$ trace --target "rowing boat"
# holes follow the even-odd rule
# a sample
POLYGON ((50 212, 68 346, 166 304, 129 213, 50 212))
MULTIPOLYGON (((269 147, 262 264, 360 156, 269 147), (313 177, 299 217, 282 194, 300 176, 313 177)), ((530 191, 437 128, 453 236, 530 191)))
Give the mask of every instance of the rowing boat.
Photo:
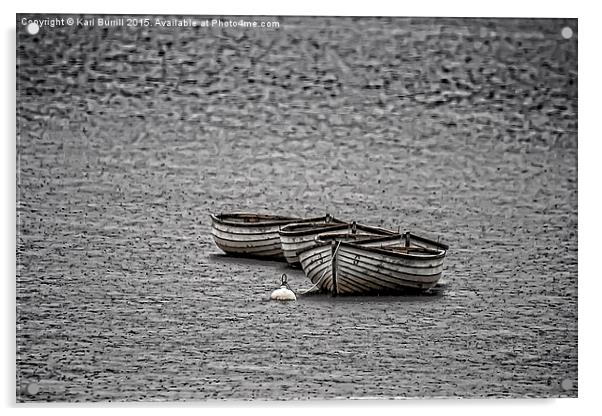
POLYGON ((226 214, 211 215, 212 224, 211 233, 216 244, 226 254, 245 257, 254 257, 266 259, 280 260, 284 259, 279 233, 280 228, 288 224, 324 221, 326 217, 304 218, 288 216, 248 213, 230 213, 226 214))
POLYGON ((211 232, 217 246, 227 254, 250 257, 256 257, 276 259, 282 259, 283 255, 278 232, 281 226, 296 222, 302 221, 302 218, 273 215, 266 215, 251 213, 231 213, 215 215, 211 214, 212 224, 211 232))
POLYGON ((441 279, 444 258, 448 249, 447 245, 408 233, 375 238, 347 234, 323 234, 317 237, 315 246, 298 254, 304 272, 313 283, 323 291, 330 292, 333 296, 342 295, 400 292, 411 290, 426 290, 434 286, 441 279))
POLYGON ((291 265, 299 265, 299 260, 298 253, 306 250, 316 244, 316 238, 319 234, 348 231, 353 234, 379 236, 394 235, 395 232, 378 227, 374 227, 360 224, 343 222, 327 216, 324 220, 315 222, 294 223, 282 227, 279 234, 284 255, 287 261, 291 265))

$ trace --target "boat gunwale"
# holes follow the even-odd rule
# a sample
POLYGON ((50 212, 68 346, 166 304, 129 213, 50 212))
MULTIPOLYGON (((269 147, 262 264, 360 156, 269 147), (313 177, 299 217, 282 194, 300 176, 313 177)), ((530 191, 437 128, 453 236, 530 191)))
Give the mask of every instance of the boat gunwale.
MULTIPOLYGON (((336 240, 336 235, 330 235, 334 239, 327 241, 323 241, 322 238, 329 235, 318 235, 316 238, 316 243, 315 247, 330 245, 333 241, 342 246, 349 246, 353 248, 369 251, 383 255, 396 257, 406 259, 418 260, 437 259, 443 258, 446 256, 447 250, 441 249, 437 249, 421 248, 429 253, 426 255, 417 255, 392 251, 391 248, 395 248, 395 246, 385 247, 371 247, 363 245, 368 242, 372 242, 379 239, 364 241, 360 243, 354 243, 336 240)), ((403 237, 403 235, 396 235, 395 238, 399 236, 403 237)), ((385 238, 381 237, 379 238, 386 240, 386 235, 385 238)))
MULTIPOLYGON (((297 257, 301 260, 301 254, 314 248, 323 246, 331 244, 331 242, 323 242, 318 239, 321 237, 336 236, 337 234, 321 233, 315 237, 313 245, 304 249, 295 251, 297 257)), ((390 235, 374 236, 374 238, 368 238, 363 240, 359 243, 353 243, 351 244, 359 245, 363 244, 383 241, 401 239, 400 235, 396 234, 392 234, 390 235)), ((373 237, 368 234, 354 234, 357 236, 362 236, 373 237)), ((344 235, 349 235, 348 233, 344 235)))
POLYGON ((236 213, 223 214, 225 213, 217 214, 210 214, 211 219, 217 223, 235 227, 248 228, 272 226, 280 226, 283 224, 288 224, 294 222, 303 221, 303 218, 282 216, 269 214, 262 214, 243 212, 234 212, 236 213), (224 219, 224 218, 239 217, 255 217, 261 219, 266 219, 255 222, 241 222, 224 219))
MULTIPOLYGON (((444 262, 439 258, 434 258, 430 257, 426 258, 420 258, 420 260, 412 259, 402 259, 414 263, 412 264, 402 264, 390 261, 379 254, 377 255, 381 257, 375 257, 375 253, 368 253, 359 255, 352 251, 345 250, 340 252, 340 256, 351 262, 353 262, 357 257, 361 257, 357 260, 372 266, 379 267, 395 272, 401 272, 401 269, 408 270, 421 271, 421 270, 425 271, 443 267, 444 262), (425 264, 427 261, 432 262, 436 262, 436 264, 425 264)), ((404 272, 405 273, 418 275, 420 273, 404 272)))
MULTIPOLYGON (((291 237, 326 233, 330 231, 344 230, 353 226, 353 222, 344 222, 333 217, 334 223, 330 224, 326 223, 326 227, 317 230, 315 229, 300 230, 298 231, 290 229, 293 228, 305 225, 310 225, 306 222, 294 223, 288 224, 280 229, 280 234, 286 237, 291 237)), ((381 235, 385 236, 398 234, 396 231, 390 230, 380 227, 366 225, 358 223, 355 223, 356 229, 377 235, 381 235)), ((317 223, 320 221, 314 221, 317 223)))
POLYGON ((315 228, 320 228, 320 233, 323 232, 341 230, 345 229, 350 225, 347 223, 339 220, 333 219, 334 223, 320 223, 319 221, 315 221, 316 225, 313 229, 307 229, 300 231, 289 229, 291 228, 303 226, 308 226, 312 223, 303 222, 287 224, 280 229, 279 232, 281 236, 290 237, 301 236, 315 234, 316 232, 315 228), (318 224, 322 224, 324 226, 323 228, 318 224))
MULTIPOLYGON (((303 218, 301 217, 292 217, 268 214, 261 214, 245 212, 236 212, 230 213, 210 214, 211 219, 216 223, 235 227, 248 228, 256 227, 277 226, 281 227, 294 224, 301 224, 315 222, 317 223, 326 219, 327 216, 303 218), (249 222, 250 223, 233 221, 222 218, 225 217, 243 217, 245 216, 263 218, 267 221, 249 222)), ((346 224, 340 220, 331 217, 331 220, 346 224)), ((280 231, 279 228, 276 232, 280 231)))

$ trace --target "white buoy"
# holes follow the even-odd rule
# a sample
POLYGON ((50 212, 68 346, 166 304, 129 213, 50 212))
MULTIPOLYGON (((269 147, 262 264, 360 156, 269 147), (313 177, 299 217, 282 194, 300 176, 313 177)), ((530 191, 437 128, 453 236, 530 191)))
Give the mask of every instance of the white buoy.
POLYGON ((281 287, 275 290, 271 293, 271 300, 288 301, 295 301, 296 297, 295 293, 291 290, 287 283, 287 277, 284 273, 281 278, 282 282, 281 287))

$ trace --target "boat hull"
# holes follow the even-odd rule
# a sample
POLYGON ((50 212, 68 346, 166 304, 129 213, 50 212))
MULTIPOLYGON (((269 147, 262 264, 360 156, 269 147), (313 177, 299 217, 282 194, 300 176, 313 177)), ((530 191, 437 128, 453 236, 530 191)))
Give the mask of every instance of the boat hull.
POLYGON ((365 245, 335 241, 331 244, 320 244, 300 254, 301 265, 308 278, 323 291, 338 295, 346 295, 401 292, 411 290, 426 290, 434 286, 441 278, 446 251, 441 249, 405 254, 390 249, 394 247, 405 247, 398 243, 374 244, 370 247, 365 245))
POLYGON ((212 221, 211 233, 216 244, 221 250, 230 255, 246 257, 254 257, 278 260, 284 260, 279 233, 280 227, 292 223, 302 221, 302 218, 269 216, 255 216, 257 221, 253 220, 254 214, 239 213, 233 214, 211 215, 212 221))

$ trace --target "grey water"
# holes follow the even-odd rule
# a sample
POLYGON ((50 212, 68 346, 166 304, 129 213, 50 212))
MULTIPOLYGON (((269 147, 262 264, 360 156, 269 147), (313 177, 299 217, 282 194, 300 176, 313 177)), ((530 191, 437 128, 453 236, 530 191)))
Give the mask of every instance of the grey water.
POLYGON ((229 399, 303 399, 441 397, 577 397, 577 19, 519 19, 255 17, 280 23, 279 28, 43 27, 37 35, 28 34, 17 17, 17 194, 16 359, 17 401, 143 401, 229 399), (418 233, 450 244, 440 288, 425 296, 340 297, 300 295, 296 303, 269 302, 283 272, 297 292, 312 286, 304 274, 281 263, 225 257, 211 240, 209 214, 236 210, 314 216, 329 213, 345 219, 418 233), (560 35, 564 26, 573 29, 570 40, 560 35), (25 391, 33 382, 40 390, 34 395, 25 391))

